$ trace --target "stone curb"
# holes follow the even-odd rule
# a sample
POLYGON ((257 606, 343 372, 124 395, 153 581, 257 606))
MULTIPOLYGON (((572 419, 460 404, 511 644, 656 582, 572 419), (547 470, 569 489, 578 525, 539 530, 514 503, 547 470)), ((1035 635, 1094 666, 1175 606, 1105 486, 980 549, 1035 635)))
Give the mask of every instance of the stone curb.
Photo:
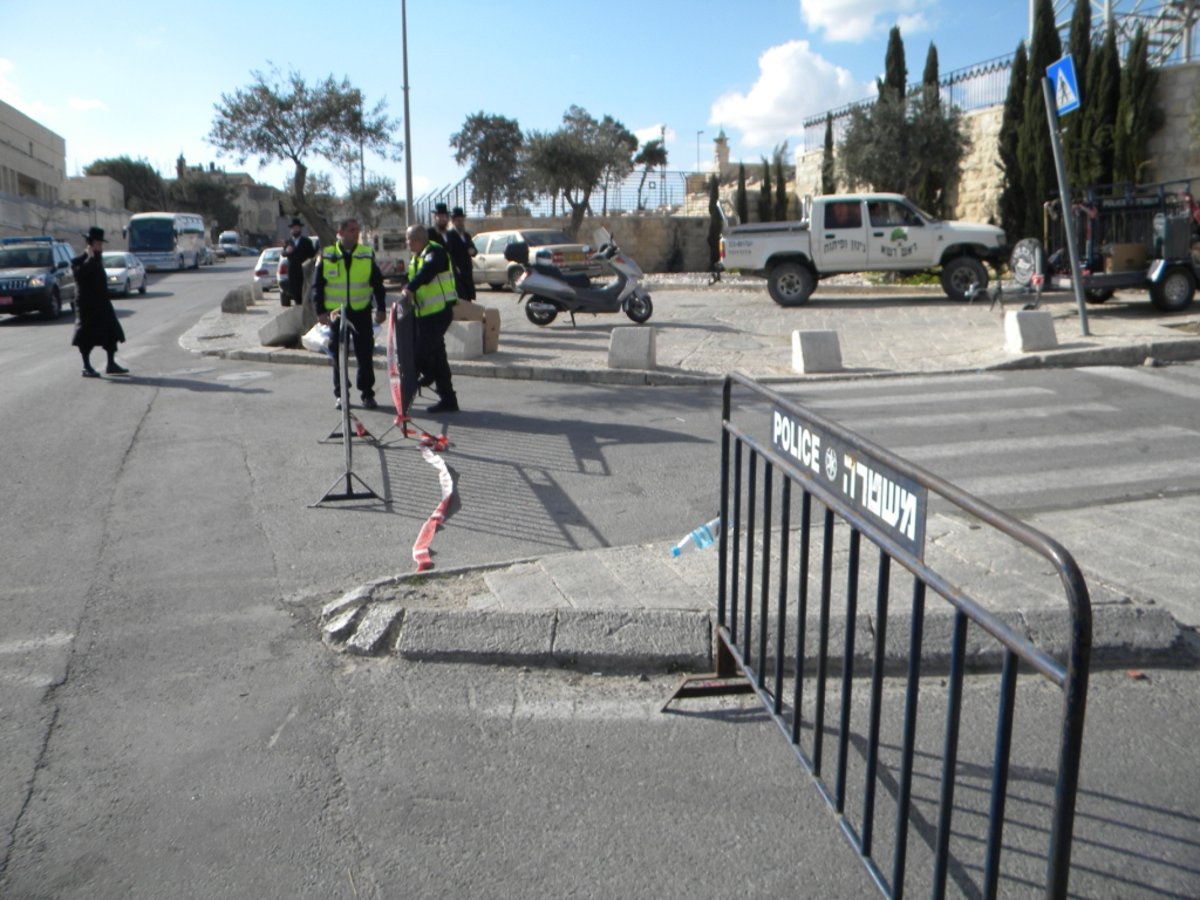
MULTIPOLYGON (((377 588, 417 583, 420 575, 383 579, 354 589, 325 605, 320 616, 322 638, 331 648, 351 654, 373 656, 397 655, 410 660, 509 665, 531 665, 618 671, 702 671, 712 667, 714 613, 710 610, 549 608, 518 611, 478 609, 410 607, 393 598, 378 600, 372 595, 377 588)), ((1093 606, 1092 668, 1194 662, 1195 649, 1184 630, 1166 608, 1117 602, 1093 606)), ((1067 613, 1040 609, 1004 612, 998 617, 1019 635, 1061 661, 1069 649, 1070 631, 1067 613)), ((927 673, 946 671, 955 616, 950 609, 927 612, 923 624, 922 670, 927 673)), ((888 619, 884 640, 885 671, 904 672, 909 660, 911 616, 897 613, 888 619)), ((969 629, 965 663, 971 671, 998 671, 1003 661, 1003 648, 974 625, 969 629)), ((864 613, 856 618, 852 651, 860 675, 872 662, 876 638, 875 616, 864 613)), ((829 664, 837 671, 844 659, 846 618, 835 614, 829 620, 828 643, 829 664)), ((796 630, 792 624, 785 640, 785 668, 794 669, 796 630)), ((818 620, 812 615, 807 620, 805 645, 810 654, 817 641, 818 620)), ((441 572, 441 576, 508 569, 502 565, 441 572)), ((756 653, 759 623, 752 622, 752 651, 756 653)), ((776 634, 776 618, 768 618, 768 635, 776 634)))

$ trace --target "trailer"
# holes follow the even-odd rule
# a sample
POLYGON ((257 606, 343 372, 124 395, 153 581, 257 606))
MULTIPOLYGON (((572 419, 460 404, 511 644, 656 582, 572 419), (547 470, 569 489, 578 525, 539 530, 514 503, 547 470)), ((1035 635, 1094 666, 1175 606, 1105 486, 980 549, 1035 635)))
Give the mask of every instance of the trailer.
POLYGON ((1145 289, 1154 307, 1163 312, 1181 312, 1191 305, 1200 279, 1200 205, 1193 196, 1190 180, 1142 185, 1123 184, 1090 186, 1075 197, 1066 216, 1059 199, 1044 204, 1043 239, 1024 239, 1014 246, 1010 265, 1018 285, 1070 290, 1073 286, 1066 243, 1066 227, 1074 227, 1085 298, 1090 303, 1104 303, 1118 290, 1145 289))

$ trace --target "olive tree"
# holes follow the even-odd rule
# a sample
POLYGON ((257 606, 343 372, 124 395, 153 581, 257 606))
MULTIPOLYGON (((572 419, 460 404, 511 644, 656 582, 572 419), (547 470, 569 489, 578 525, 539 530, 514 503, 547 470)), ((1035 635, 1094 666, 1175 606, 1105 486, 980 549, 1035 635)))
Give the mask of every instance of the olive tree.
POLYGON ((310 162, 315 156, 336 164, 344 158, 344 147, 351 146, 394 158, 402 147, 390 137, 397 124, 386 115, 386 102, 382 100, 367 110, 362 92, 344 78, 337 82, 331 75, 311 85, 294 69, 283 76, 274 66, 268 73, 252 70, 253 83, 230 94, 222 94, 207 140, 223 153, 230 155, 240 163, 253 156, 263 166, 276 162, 291 163, 294 167, 291 189, 291 202, 317 232, 324 244, 333 242, 334 228, 309 201, 306 189, 310 162))

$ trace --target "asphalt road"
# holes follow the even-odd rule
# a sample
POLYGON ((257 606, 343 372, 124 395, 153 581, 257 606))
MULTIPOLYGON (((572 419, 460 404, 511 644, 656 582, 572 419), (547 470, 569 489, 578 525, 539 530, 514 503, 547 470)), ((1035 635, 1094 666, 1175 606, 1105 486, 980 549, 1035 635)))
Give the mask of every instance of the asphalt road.
MULTIPOLYGON (((436 481, 410 442, 356 455, 356 469, 392 506, 309 509, 341 472, 342 448, 317 442, 337 424, 325 369, 263 366, 186 355, 176 338, 248 271, 249 260, 209 269, 154 277, 147 295, 116 302, 129 340, 118 356, 134 373, 129 379, 82 380, 68 321, 0 320, 0 457, 6 461, 0 669, 0 896, 22 897, 524 895, 718 896, 736 891, 779 896, 801 876, 825 896, 861 896, 866 883, 773 728, 748 711, 663 719, 649 712, 667 681, 345 660, 319 645, 312 617, 317 600, 359 580, 411 569, 408 548, 437 498, 436 481)), ((461 414, 449 425, 462 501, 433 545, 439 567, 654 540, 686 532, 716 506, 717 393, 698 389, 638 389, 460 379, 461 414)), ((1113 777, 1124 777, 1129 808, 1150 796, 1164 823, 1152 835, 1126 835, 1145 869, 1129 890, 1108 890, 1101 862, 1097 894, 1129 896, 1197 884, 1197 824, 1191 815, 1192 673, 1164 676, 1162 691, 1113 679, 1106 707, 1181 719, 1170 745, 1129 747, 1125 758, 1153 757, 1150 783, 1098 766, 1094 789, 1111 797, 1113 777)), ((1047 426, 1048 434, 1084 433, 1081 416, 1189 431, 1173 394, 1102 377, 1104 401, 1075 397, 1091 380, 1045 372, 1000 383, 1061 393, 1072 427, 1047 426)), ((1063 508, 1167 488, 1124 476, 1101 489, 1085 484, 1030 504, 1063 508)), ((1179 457, 1188 435, 1160 432, 1177 443, 1146 442, 1127 451, 1153 465, 1179 457)), ((997 497, 1045 494, 1018 466, 994 491, 997 497)), ((988 478, 997 464, 982 454, 960 476, 988 478)), ((918 448, 945 446, 946 432, 904 439, 918 448)), ((1193 385, 1181 369, 1164 371, 1164 384, 1193 385)), ((852 394, 831 386, 841 418, 852 394)), ((367 420, 382 431, 389 417, 380 412, 367 420)), ((872 436, 901 439, 878 422, 872 436)), ((996 424, 971 440, 992 440, 996 424)), ((983 405, 963 396, 964 412, 983 405)))

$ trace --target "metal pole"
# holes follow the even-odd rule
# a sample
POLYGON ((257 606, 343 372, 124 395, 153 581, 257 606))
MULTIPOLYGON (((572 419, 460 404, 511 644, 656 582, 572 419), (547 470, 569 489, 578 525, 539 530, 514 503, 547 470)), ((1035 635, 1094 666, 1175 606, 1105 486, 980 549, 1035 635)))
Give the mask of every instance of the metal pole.
POLYGON ((1085 336, 1089 335, 1083 287, 1081 277, 1074 225, 1070 191, 1066 173, 1053 86, 1049 77, 1042 75, 1042 83, 1062 208, 1063 224, 1071 267, 1073 287, 1080 319, 1081 335, 1085 336))
POLYGON ((404 145, 406 189, 406 225, 414 224, 413 211, 413 187, 410 115, 408 69, 407 38, 406 0, 402 0, 401 6, 402 18, 402 50, 404 125, 404 145))

